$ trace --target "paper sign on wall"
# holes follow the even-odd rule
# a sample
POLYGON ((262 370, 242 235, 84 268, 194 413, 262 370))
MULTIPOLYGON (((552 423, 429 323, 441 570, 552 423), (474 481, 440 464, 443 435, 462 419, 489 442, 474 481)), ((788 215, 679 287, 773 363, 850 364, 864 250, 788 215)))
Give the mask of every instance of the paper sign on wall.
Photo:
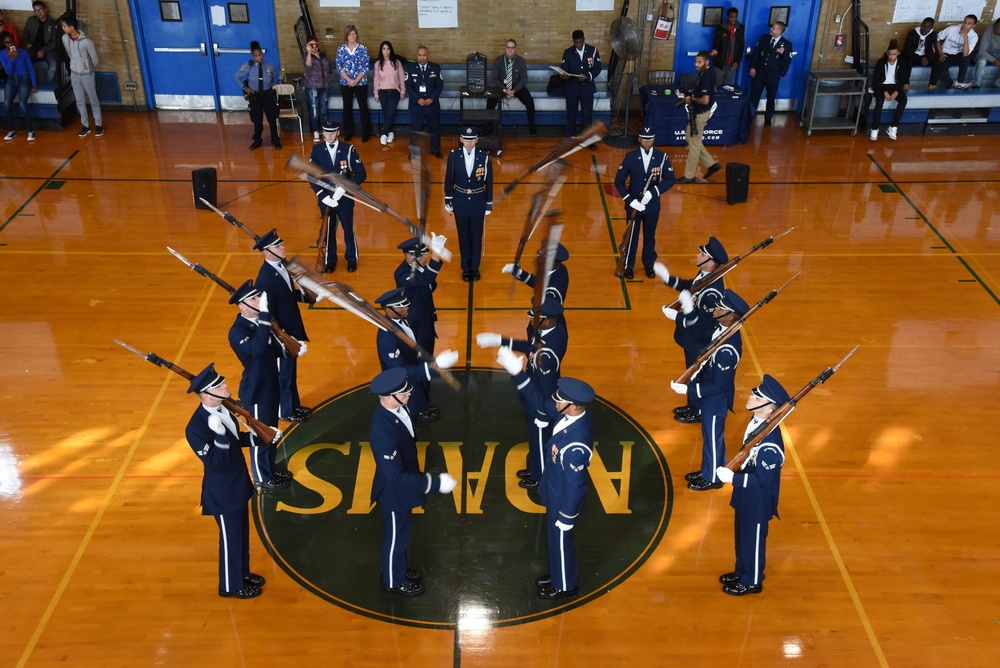
POLYGON ((457 0, 417 0, 418 28, 451 28, 458 27, 457 8, 457 0))

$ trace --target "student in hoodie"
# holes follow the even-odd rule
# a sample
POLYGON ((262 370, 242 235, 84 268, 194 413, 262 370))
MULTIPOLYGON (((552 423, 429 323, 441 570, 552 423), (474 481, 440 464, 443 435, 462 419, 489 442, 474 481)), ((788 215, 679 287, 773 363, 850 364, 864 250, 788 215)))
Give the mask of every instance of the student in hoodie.
POLYGON ((89 97, 94 122, 95 136, 100 138, 104 134, 100 104, 96 88, 96 68, 99 63, 97 53, 92 41, 79 29, 76 17, 72 14, 65 14, 59 20, 63 33, 63 46, 70 59, 71 82, 82 124, 78 137, 86 137, 90 132, 86 102, 89 97))

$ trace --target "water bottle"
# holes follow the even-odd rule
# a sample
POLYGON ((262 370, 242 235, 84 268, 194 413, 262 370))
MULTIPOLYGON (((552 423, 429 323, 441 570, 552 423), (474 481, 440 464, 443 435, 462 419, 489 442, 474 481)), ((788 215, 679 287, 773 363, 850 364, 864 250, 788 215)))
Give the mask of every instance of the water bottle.
POLYGON ((285 83, 286 79, 286 74, 285 69, 283 66, 280 70, 279 77, 279 82, 284 83, 285 83))

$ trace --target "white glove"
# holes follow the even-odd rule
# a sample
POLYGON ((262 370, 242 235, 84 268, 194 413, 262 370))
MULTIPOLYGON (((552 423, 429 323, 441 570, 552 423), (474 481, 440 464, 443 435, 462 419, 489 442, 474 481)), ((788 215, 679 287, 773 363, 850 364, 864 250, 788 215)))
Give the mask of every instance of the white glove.
POLYGON ((226 429, 221 419, 218 415, 213 414, 208 417, 208 425, 211 430, 215 433, 219 435, 225 435, 226 429))
POLYGON ((306 354, 307 350, 307 345, 304 341, 299 341, 300 347, 299 351, 297 356, 300 357, 306 354))
POLYGON ((438 256, 442 256, 445 251, 445 245, 447 240, 445 236, 440 236, 432 233, 431 238, 431 244, 430 244, 432 253, 438 256))
POLYGON ((283 433, 282 429, 275 428, 275 437, 272 439, 271 444, 274 444, 279 442, 282 437, 283 433))
POLYGON ((688 314, 692 313, 694 309, 694 298, 688 290, 685 290, 680 293, 679 298, 683 313, 688 314))
POLYGON ((508 274, 512 275, 517 265, 513 263, 509 263, 504 265, 502 269, 502 273, 508 274))
POLYGON ((327 205, 328 207, 335 208, 338 206, 337 200, 330 196, 326 196, 321 200, 323 204, 327 205))
POLYGON ((341 186, 337 186, 333 194, 334 206, 336 206, 336 203, 344 196, 346 192, 345 188, 341 186))
POLYGON ((688 385, 671 381, 670 386, 672 390, 681 395, 687 395, 687 386, 688 385))
POLYGON ((676 320, 678 313, 677 311, 671 308, 667 305, 662 306, 662 310, 664 314, 669 320, 674 321, 676 320))
POLYGON ((669 272, 666 266, 662 263, 658 261, 654 263, 653 267, 655 275, 660 278, 663 282, 667 282, 669 280, 670 276, 669 272))
POLYGON ((567 531, 572 530, 573 525, 564 523, 558 519, 555 523, 555 527, 564 532, 567 531))
POLYGON ((266 292, 261 292, 259 297, 258 310, 262 313, 267 313, 269 309, 268 296, 266 292))
POLYGON ((445 494, 451 492, 457 485, 457 481, 448 473, 439 473, 440 487, 439 489, 440 493, 445 494))
POLYGON ((523 362, 524 358, 516 353, 509 347, 503 347, 498 348, 497 361, 509 374, 514 375, 520 373, 523 369, 523 362))
POLYGON ((497 333, 484 332, 477 334, 476 339, 478 345, 482 348, 500 347, 502 344, 502 335, 497 333))
POLYGON ((435 356, 435 363, 438 369, 445 370, 452 367, 459 360, 459 353, 454 350, 446 350, 435 356))
POLYGON ((646 191, 646 192, 643 196, 641 201, 643 205, 647 205, 651 200, 653 195, 651 191, 646 191))
POLYGON ((326 296, 321 294, 315 293, 315 303, 318 303, 322 301, 326 298, 326 296))
POLYGON ((644 212, 646 206, 640 202, 640 201, 636 199, 632 199, 629 203, 630 207, 639 212, 644 212))
POLYGON ((718 467, 716 471, 716 475, 718 479, 724 483, 732 483, 734 476, 734 472, 726 467, 718 467))
POLYGON ((446 203, 444 209, 445 207, 445 211, 449 214, 453 214, 453 206, 450 204, 446 203))
POLYGON ((487 207, 485 211, 485 216, 489 216, 492 212, 492 207, 487 207))

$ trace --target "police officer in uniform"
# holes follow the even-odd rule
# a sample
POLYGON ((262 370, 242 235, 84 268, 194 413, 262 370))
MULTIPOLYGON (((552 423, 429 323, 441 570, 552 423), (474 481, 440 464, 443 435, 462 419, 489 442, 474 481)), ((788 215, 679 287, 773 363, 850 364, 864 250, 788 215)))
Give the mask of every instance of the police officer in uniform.
MULTIPOLYGON (((647 276, 652 279, 655 275, 653 266, 657 258, 655 236, 660 210, 659 198, 674 185, 675 177, 671 163, 666 154, 653 148, 656 130, 646 125, 639 132, 639 148, 627 153, 618 170, 615 181, 616 189, 623 199, 627 215, 640 216, 643 239, 642 262, 647 276)), ((638 220, 633 226, 626 251, 625 279, 633 279, 640 224, 638 220)))
POLYGON ((792 58, 792 43, 783 36, 786 25, 777 20, 771 27, 769 33, 761 37, 754 49, 749 64, 749 73, 751 77, 750 102, 752 111, 756 113, 762 92, 766 89, 767 96, 766 100, 765 125, 770 126, 775 110, 775 100, 780 80, 787 72, 792 58))
MULTIPOLYGON (((527 354, 529 360, 526 371, 531 379, 540 389, 542 396, 550 396, 556 390, 561 374, 561 365, 567 351, 568 337, 565 327, 560 321, 563 314, 563 305, 551 297, 543 302, 540 314, 539 333, 540 342, 536 346, 533 323, 533 310, 528 312, 527 340, 516 340, 497 333, 485 332, 477 334, 477 343, 481 348, 498 347, 508 347, 518 352, 527 354)), ((528 402, 522 393, 520 397, 528 422, 528 444, 527 467, 517 472, 520 487, 527 489, 537 488, 543 477, 546 462, 543 446, 552 433, 552 423, 547 414, 537 406, 528 402)))
MULTIPOLYGON (((286 249, 276 230, 272 229, 258 239, 254 246, 263 256, 264 260, 255 282, 257 289, 268 294, 270 308, 288 335, 303 343, 309 340, 305 330, 298 303, 314 303, 314 299, 294 282, 285 267, 286 249)), ((286 421, 301 422, 308 418, 312 411, 301 405, 297 387, 297 357, 283 357, 278 360, 280 401, 279 406, 279 418, 286 421)), ((303 346, 300 356, 306 351, 303 346)))
POLYGON ((576 595, 578 591, 578 568, 572 530, 582 509, 587 487, 587 471, 593 452, 592 418, 586 407, 595 399, 594 390, 582 380, 566 377, 559 378, 557 391, 548 397, 522 368, 523 358, 508 347, 499 347, 497 361, 510 374, 524 401, 546 415, 553 424, 552 435, 546 440, 544 450, 546 465, 538 491, 546 508, 546 515, 549 573, 535 579, 538 597, 550 600, 576 595))
MULTIPOLYGON (((420 360, 415 350, 400 340, 396 334, 380 328, 376 336, 377 350, 382 370, 394 368, 403 368, 414 390, 409 402, 409 410, 413 412, 415 418, 421 421, 431 422, 440 419, 440 410, 435 406, 429 404, 429 388, 430 380, 438 375, 436 369, 448 369, 458 361, 458 352, 448 349, 431 360, 420 360)), ((395 322, 409 337, 415 341, 414 333, 407 320, 409 312, 410 302, 403 289, 395 288, 385 293, 376 299, 376 303, 382 306, 387 317, 395 322)))
POLYGON ((420 131, 426 122, 430 135, 430 150, 438 159, 442 158, 440 143, 440 122, 441 110, 439 100, 444 85, 440 65, 429 61, 429 52, 426 46, 419 46, 416 53, 416 63, 409 62, 404 65, 406 97, 408 97, 412 131, 420 131))
MULTIPOLYGON (((772 516, 777 517, 781 470, 785 459, 783 440, 780 429, 775 428, 758 445, 754 446, 738 472, 720 466, 717 472, 719 479, 734 486, 730 505, 735 509, 734 529, 735 533, 736 561, 735 570, 720 576, 725 594, 736 596, 761 593, 766 561, 766 543, 769 521, 772 516)), ((753 416, 745 431, 744 442, 778 407, 789 401, 789 395, 775 378, 765 374, 762 383, 751 391, 745 407, 753 416)))
MULTIPOLYGON (((255 418, 267 425, 275 427, 278 423, 279 391, 278 360, 288 354, 273 333, 267 293, 260 292, 253 285, 249 279, 235 291, 228 302, 237 306, 239 313, 229 332, 229 344, 244 368, 239 389, 239 396, 255 418)), ((259 490, 266 492, 287 487, 292 475, 286 470, 279 470, 275 463, 276 449, 275 444, 262 442, 256 434, 251 434, 251 477, 259 490)))
MULTIPOLYGON (((695 311, 712 313, 725 291, 722 276, 692 295, 689 291, 695 282, 701 280, 729 261, 728 255, 724 247, 716 237, 712 236, 705 245, 700 246, 695 260, 700 272, 692 279, 683 279, 671 275, 664 263, 654 263, 654 272, 668 287, 681 292, 680 298, 683 317, 675 310, 664 305, 662 309, 666 317, 675 323, 674 340, 683 350, 685 368, 689 368, 696 360, 699 352, 710 341, 715 325, 714 320, 699 317, 695 311)), ((700 412, 690 401, 684 405, 673 410, 676 420, 687 423, 700 422, 700 412)))
MULTIPOLYGON (((576 29, 572 34, 573 46, 565 50, 562 57, 561 68, 566 73, 559 76, 565 80, 567 122, 566 127, 566 137, 573 136, 577 131, 577 115, 578 107, 582 107, 584 128, 589 127, 593 121, 594 98, 596 91, 595 80, 602 70, 600 56, 596 46, 586 45, 584 32, 576 29)), ((596 144, 591 144, 590 148, 596 151, 596 144)))
MULTIPOLYGON (((344 231, 345 256, 348 272, 357 271, 358 250, 354 225, 354 200, 344 196, 345 192, 344 188, 339 186, 332 192, 314 183, 309 183, 317 196, 321 216, 329 216, 326 241, 325 274, 335 271, 337 260, 336 228, 339 220, 344 231)), ((323 127, 324 142, 314 145, 309 160, 325 172, 336 173, 359 185, 365 181, 367 174, 359 154, 351 145, 339 141, 340 125, 334 122, 324 122, 323 127)))
POLYGON ((379 567, 382 585, 390 592, 405 596, 420 596, 426 589, 421 583, 423 575, 420 571, 407 568, 407 551, 411 530, 412 509, 426 503, 426 494, 435 491, 445 494, 451 492, 456 485, 456 481, 449 473, 434 474, 420 472, 417 456, 415 428, 407 407, 412 387, 403 368, 391 368, 380 373, 371 382, 370 391, 380 399, 372 418, 370 433, 370 441, 376 465, 370 499, 380 507, 384 523, 384 528, 379 567))
POLYGON ((263 119, 266 114, 270 128, 271 143, 274 148, 280 150, 282 146, 277 123, 278 111, 277 99, 273 86, 277 82, 277 73, 274 65, 264 60, 262 49, 257 41, 252 41, 250 45, 252 59, 242 65, 234 75, 249 105, 249 114, 254 126, 253 140, 248 149, 254 150, 262 146, 263 119))
POLYGON ((404 259, 394 272, 396 287, 403 290, 410 303, 407 321, 414 334, 417 345, 433 355, 436 337, 435 323, 437 319, 434 303, 433 294, 437 287, 437 277, 443 264, 441 256, 445 249, 446 237, 432 233, 431 248, 427 247, 418 237, 413 237, 399 244, 397 248, 403 251, 404 259))
POLYGON ((210 364, 191 380, 187 393, 197 393, 201 403, 188 422, 185 433, 189 445, 202 461, 204 468, 201 496, 202 514, 214 516, 219 528, 219 596, 247 599, 259 596, 266 579, 252 572, 249 565, 249 518, 248 501, 253 497, 253 487, 247 470, 242 448, 250 446, 249 433, 241 432, 237 420, 223 405, 223 400, 231 396, 224 378, 215 371, 214 364, 210 364))
MULTIPOLYGON (((702 462, 700 470, 685 474, 689 490, 702 491, 720 488, 723 484, 717 477, 717 469, 726 463, 726 453, 724 435, 727 412, 733 410, 735 394, 735 374, 742 352, 741 332, 737 332, 715 351, 688 385, 671 381, 671 388, 679 394, 688 396, 689 401, 699 409, 701 416, 703 443, 702 462)), ((717 338, 740 317, 749 311, 747 303, 732 290, 726 290, 711 316, 703 313, 697 315, 702 318, 711 317, 717 323, 711 339, 717 338)))
POLYGON ((464 282, 477 281, 481 278, 479 270, 482 252, 485 217, 493 211, 493 170, 489 152, 476 148, 479 132, 477 128, 467 127, 462 130, 461 139, 462 146, 453 150, 449 154, 446 168, 444 190, 446 211, 455 215, 464 282))

